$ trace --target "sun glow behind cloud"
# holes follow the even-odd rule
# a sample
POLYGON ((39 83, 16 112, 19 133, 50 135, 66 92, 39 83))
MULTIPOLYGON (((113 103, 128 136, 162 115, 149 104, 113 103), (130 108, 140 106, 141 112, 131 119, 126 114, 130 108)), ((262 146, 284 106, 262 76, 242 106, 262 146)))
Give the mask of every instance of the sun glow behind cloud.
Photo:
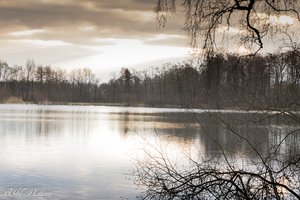
POLYGON ((183 19, 176 17, 170 20, 166 29, 158 29, 153 10, 154 3, 150 1, 122 0, 123 1, 100 0, 63 0, 59 1, 53 0, 16 0, 0 1, 0 24, 2 28, 0 31, 0 60, 6 61, 10 65, 24 65, 27 59, 34 59, 37 64, 56 66, 70 70, 75 68, 86 67, 91 68, 102 79, 103 74, 110 76, 113 72, 117 73, 122 67, 135 68, 138 70, 144 67, 146 68, 153 64, 160 65, 164 63, 181 60, 189 54, 190 49, 186 47, 186 39, 180 25, 183 19))
POLYGON ((180 47, 157 45, 148 45, 143 43, 143 41, 135 39, 121 39, 110 38, 106 39, 98 39, 97 41, 103 44, 107 44, 107 45, 91 47, 99 53, 95 55, 88 57, 76 59, 75 61, 72 61, 61 63, 61 65, 69 66, 71 67, 72 63, 76 63, 82 66, 93 66, 93 68, 117 69, 121 67, 135 67, 137 64, 150 61, 173 57, 188 57, 191 48, 184 47, 180 47))
MULTIPOLYGON (((1 59, 10 58, 21 55, 24 59, 19 63, 12 64, 23 64, 28 59, 34 58, 37 63, 58 66, 70 69, 81 67, 89 67, 98 74, 104 71, 111 73, 119 71, 123 67, 133 68, 142 63, 158 60, 164 60, 169 63, 168 58, 179 58, 187 57, 191 49, 183 45, 186 40, 182 35, 172 34, 157 34, 151 37, 138 37, 137 39, 131 38, 101 37, 89 40, 89 43, 77 43, 63 39, 47 36, 55 34, 60 35, 59 31, 48 29, 21 29, 7 33, 8 39, 0 41, 1 47, 0 51, 1 55, 1 59), (66 52, 66 49, 71 49, 72 52, 66 52), (69 53, 74 56, 64 56, 69 53), (51 63, 44 62, 50 59, 51 63), (50 56, 48 52, 51 52, 50 56)), ((98 31, 96 26, 87 23, 82 25, 77 28, 79 33, 88 34, 93 34, 98 31)))
MULTIPOLYGON (((108 80, 111 76, 112 73, 118 73, 122 67, 134 68, 141 67, 141 64, 153 61, 166 60, 161 62, 162 63, 170 62, 170 58, 183 58, 189 56, 190 48, 177 46, 153 44, 153 45, 145 43, 146 40, 133 39, 99 38, 94 41, 95 44, 91 46, 74 44, 59 40, 53 40, 31 39, 22 36, 20 39, 19 36, 15 39, 0 41, 1 46, 0 53, 2 58, 7 57, 13 59, 16 55, 21 58, 23 58, 21 63, 12 63, 20 65, 28 59, 34 58, 37 64, 49 65, 62 67, 70 70, 75 68, 84 67, 88 67, 92 69, 101 80, 108 80)), ((157 40, 169 39, 168 35, 155 37, 153 41, 157 40)), ((174 36, 170 36, 171 39, 178 38, 174 36)), ((32 33, 28 31, 24 35, 32 33)), ((146 68, 150 66, 142 66, 146 68)))

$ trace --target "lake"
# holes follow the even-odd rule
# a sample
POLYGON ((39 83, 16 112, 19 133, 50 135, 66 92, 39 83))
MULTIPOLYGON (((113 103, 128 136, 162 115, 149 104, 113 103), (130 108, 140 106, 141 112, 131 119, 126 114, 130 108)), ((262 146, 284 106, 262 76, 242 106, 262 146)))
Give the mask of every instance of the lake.
MULTIPOLYGON (((287 133, 298 129, 299 125, 292 120, 274 113, 226 111, 211 110, 211 112, 200 110, 173 109, 96 106, 67 106, 45 105, 17 105, 8 104, 0 106, 0 195, 0 199, 32 199, 28 192, 40 194, 34 199, 73 199, 101 199, 105 200, 128 199, 133 199, 141 192, 135 184, 131 175, 135 165, 143 155, 143 149, 152 144, 169 148, 170 156, 176 157, 180 151, 191 152, 199 151, 203 156, 210 156, 220 154, 220 149, 216 142, 222 146, 228 155, 234 158, 238 156, 247 159, 256 159, 257 156, 243 140, 229 130, 228 126, 232 127, 244 137, 248 139, 262 155, 267 153, 272 145, 277 144, 285 137, 287 133), (222 117, 225 123, 221 123, 218 117, 222 117)), ((284 147, 295 151, 299 151, 300 137, 298 133, 285 141, 284 147)))

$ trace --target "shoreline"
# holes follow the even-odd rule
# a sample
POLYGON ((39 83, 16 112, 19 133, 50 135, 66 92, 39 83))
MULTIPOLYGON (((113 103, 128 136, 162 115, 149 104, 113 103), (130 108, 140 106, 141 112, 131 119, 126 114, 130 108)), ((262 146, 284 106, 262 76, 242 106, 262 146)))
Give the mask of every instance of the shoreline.
POLYGON ((210 108, 206 107, 198 108, 188 108, 184 107, 167 105, 168 106, 150 106, 139 104, 130 105, 126 104, 118 103, 82 103, 78 102, 76 103, 54 102, 0 102, 0 105, 22 105, 35 106, 33 105, 40 106, 81 106, 110 107, 135 108, 137 109, 141 108, 154 109, 175 109, 179 111, 180 112, 184 111, 185 112, 189 112, 202 113, 206 112, 211 113, 246 113, 253 114, 257 113, 266 114, 300 114, 300 110, 288 110, 283 108, 281 109, 277 108, 277 109, 273 108, 263 109, 247 109, 227 107, 228 108, 210 108))
POLYGON ((141 104, 134 104, 116 103, 96 103, 78 102, 35 102, 0 102, 0 105, 28 105, 55 106, 100 106, 119 107, 126 107, 145 108, 161 108, 180 109, 201 109, 199 108, 184 108, 184 107, 168 105, 164 106, 152 106, 141 104))

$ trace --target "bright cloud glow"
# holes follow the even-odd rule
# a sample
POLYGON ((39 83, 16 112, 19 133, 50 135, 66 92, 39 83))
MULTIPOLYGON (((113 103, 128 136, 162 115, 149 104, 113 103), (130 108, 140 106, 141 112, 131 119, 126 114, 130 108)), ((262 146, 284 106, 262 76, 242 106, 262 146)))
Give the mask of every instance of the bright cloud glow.
POLYGON ((95 31, 96 29, 96 27, 92 25, 89 25, 85 26, 81 26, 79 29, 83 31, 89 32, 90 31, 95 31))
POLYGON ((37 33, 41 33, 46 32, 45 30, 41 29, 34 29, 32 30, 26 30, 14 32, 10 33, 11 36, 19 36, 17 37, 22 36, 29 36, 33 35, 37 33))
POLYGON ((179 38, 185 38, 185 36, 173 34, 159 34, 154 37, 148 40, 166 39, 175 38, 181 39, 179 38))
POLYGON ((250 53, 251 51, 245 47, 244 46, 240 46, 238 49, 238 53, 242 55, 246 55, 250 53))
POLYGON ((63 46, 68 45, 72 45, 69 43, 67 43, 63 41, 55 40, 43 40, 31 39, 33 40, 29 39, 25 39, 23 40, 18 40, 18 42, 26 43, 38 46, 48 47, 63 46))
POLYGON ((282 24, 286 24, 290 25, 294 24, 294 18, 287 16, 280 16, 279 18, 279 22, 282 24))
POLYGON ((270 22, 273 24, 291 25, 293 25, 295 23, 295 19, 289 16, 283 15, 281 16, 270 16, 270 22))
POLYGON ((105 68, 110 68, 117 69, 121 67, 133 67, 137 64, 153 60, 156 60, 173 57, 184 57, 188 56, 191 49, 182 47, 163 46, 157 45, 145 45, 142 41, 134 39, 118 39, 111 38, 107 39, 98 39, 99 42, 106 43, 112 43, 112 45, 105 45, 97 47, 93 47, 100 53, 95 56, 88 57, 75 60, 76 61, 61 63, 64 65, 71 66, 73 62, 82 66, 91 66, 98 69, 105 68))
POLYGON ((221 26, 223 27, 218 28, 217 31, 221 33, 222 33, 226 32, 225 33, 235 34, 239 34, 243 32, 246 32, 237 28, 233 27, 221 26))

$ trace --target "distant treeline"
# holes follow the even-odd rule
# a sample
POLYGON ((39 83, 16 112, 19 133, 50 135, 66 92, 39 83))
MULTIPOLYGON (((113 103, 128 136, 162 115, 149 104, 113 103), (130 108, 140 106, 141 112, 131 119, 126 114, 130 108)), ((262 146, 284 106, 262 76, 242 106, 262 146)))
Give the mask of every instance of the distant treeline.
POLYGON ((231 107, 256 108, 269 107, 281 107, 298 108, 300 104, 299 98, 300 84, 300 51, 294 50, 283 53, 271 54, 266 56, 242 57, 235 55, 227 55, 217 54, 198 65, 186 63, 165 66, 158 68, 151 67, 144 71, 136 71, 125 68, 121 70, 120 75, 112 78, 109 82, 100 84, 93 72, 89 68, 79 69, 68 72, 59 68, 38 65, 32 60, 27 61, 26 66, 9 66, 4 62, 0 62, 0 101, 4 101, 10 98, 18 98, 26 102, 57 102, 74 103, 78 102, 99 103, 116 103, 126 105, 164 106, 185 107, 214 107, 218 108, 231 107))

